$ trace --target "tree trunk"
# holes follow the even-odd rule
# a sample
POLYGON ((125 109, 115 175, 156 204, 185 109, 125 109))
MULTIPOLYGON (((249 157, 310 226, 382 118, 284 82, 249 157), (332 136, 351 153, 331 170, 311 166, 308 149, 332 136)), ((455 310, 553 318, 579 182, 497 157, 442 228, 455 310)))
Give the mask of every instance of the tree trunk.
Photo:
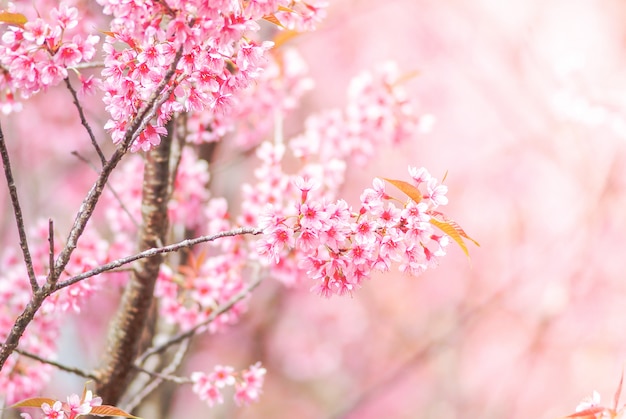
MULTIPOLYGON (((115 405, 126 390, 135 374, 133 364, 136 358, 149 345, 153 335, 156 308, 153 293, 163 256, 157 255, 150 258, 142 259, 134 263, 130 280, 125 289, 119 309, 109 331, 108 343, 103 365, 98 371, 99 378, 95 393, 102 398, 105 404, 115 405)), ((138 240, 138 251, 163 246, 168 226, 167 208, 170 171, 169 163, 172 140, 172 127, 169 123, 167 137, 162 138, 162 143, 157 147, 147 152, 144 173, 142 204, 142 223, 138 240)))

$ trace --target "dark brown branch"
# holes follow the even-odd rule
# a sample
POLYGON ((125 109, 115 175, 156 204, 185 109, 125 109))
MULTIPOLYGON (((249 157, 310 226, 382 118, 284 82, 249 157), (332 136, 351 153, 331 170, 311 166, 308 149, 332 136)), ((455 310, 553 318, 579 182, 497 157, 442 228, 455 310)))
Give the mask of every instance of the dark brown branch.
POLYGON ((174 244, 161 247, 152 248, 127 257, 121 258, 70 278, 57 284, 55 291, 69 286, 87 278, 103 273, 108 272, 138 260, 151 257, 160 254, 172 253, 180 250, 184 248, 188 248, 201 243, 210 242, 225 237, 230 237, 247 234, 256 235, 260 234, 264 231, 260 228, 244 227, 237 229, 213 234, 215 235, 202 236, 192 239, 187 239, 174 244))
POLYGON ((196 335, 204 328, 216 319, 220 315, 231 309, 235 304, 249 295, 251 291, 255 289, 262 282, 263 278, 261 275, 257 275, 257 278, 244 289, 234 296, 226 303, 216 308, 207 319, 201 322, 189 330, 179 334, 167 341, 157 346, 153 347, 140 356, 136 361, 135 366, 139 367, 150 357, 163 351, 176 344, 184 341, 196 335))
POLYGON ((64 80, 68 89, 72 95, 73 101, 78 111, 81 123, 85 128, 96 151, 100 159, 102 166, 106 165, 106 158, 97 142, 92 130, 86 119, 83 109, 78 99, 77 93, 71 84, 68 76, 64 80))
POLYGON ((52 360, 45 359, 39 356, 26 351, 22 350, 18 348, 14 351, 24 356, 30 358, 45 364, 51 365, 58 369, 92 380, 97 381, 98 377, 93 374, 78 368, 70 367, 52 360))
POLYGON ((1 125, 0 126, 0 153, 4 168, 5 176, 13 209, 20 241, 20 246, 24 259, 31 287, 35 293, 39 288, 34 270, 25 230, 23 216, 12 172, 10 160, 1 125))

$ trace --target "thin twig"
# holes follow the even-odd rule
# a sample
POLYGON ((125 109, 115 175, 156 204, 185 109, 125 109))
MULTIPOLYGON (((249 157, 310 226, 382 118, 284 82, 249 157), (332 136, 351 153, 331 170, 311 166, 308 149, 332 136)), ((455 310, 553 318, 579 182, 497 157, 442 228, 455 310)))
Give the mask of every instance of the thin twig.
MULTIPOLYGON (((139 230, 139 224, 128 208, 126 206, 117 192, 111 185, 110 183, 107 183, 106 186, 113 195, 115 199, 118 203, 123 211, 127 214, 132 224, 139 230)), ((77 151, 73 151, 70 153, 86 164, 91 168, 98 174, 98 169, 87 159, 81 155, 77 151)))
POLYGON ((112 270, 140 259, 151 257, 160 254, 170 253, 202 243, 216 240, 225 237, 232 237, 245 234, 257 235, 262 233, 263 230, 259 228, 244 227, 233 230, 222 232, 212 235, 206 236, 202 236, 192 239, 187 239, 171 245, 149 249, 127 257, 121 258, 70 278, 57 284, 55 291, 64 288, 87 278, 112 270))
POLYGON ((164 351, 171 346, 184 341, 192 337, 216 319, 220 315, 232 308, 235 304, 243 299, 263 281, 263 275, 257 275, 255 280, 252 281, 246 288, 235 295, 226 303, 216 308, 207 319, 201 322, 187 331, 177 335, 165 342, 148 350, 137 359, 135 363, 136 366, 141 366, 147 358, 164 351))
POLYGON ((50 217, 49 222, 49 231, 48 235, 49 235, 48 239, 49 243, 49 275, 46 281, 54 282, 55 280, 52 274, 54 265, 54 228, 53 221, 50 217))
POLYGON ((177 350, 171 362, 160 373, 156 373, 145 369, 145 368, 136 367, 139 371, 156 378, 155 379, 146 383, 145 386, 138 391, 132 396, 128 402, 123 402, 119 405, 126 411, 132 411, 165 380, 182 384, 190 382, 190 380, 185 378, 171 376, 178 368, 183 361, 189 347, 190 340, 184 340, 177 350))
POLYGON ((46 359, 32 353, 16 348, 15 351, 21 355, 33 359, 42 363, 50 365, 67 372, 86 378, 96 381, 98 380, 98 377, 95 375, 78 368, 70 367, 52 360, 46 359))
POLYGON ((25 230, 23 216, 11 168, 10 158, 0 123, 0 153, 4 168, 5 176, 9 192, 16 221, 17 228, 20 240, 20 247, 22 251, 29 279, 32 291, 36 292, 39 288, 34 270, 33 264, 25 230))
POLYGON ((94 61, 90 62, 80 63, 74 66, 70 67, 67 69, 78 70, 95 68, 103 68, 105 65, 104 61, 94 61))
POLYGON ((102 166, 106 165, 106 158, 97 142, 94 134, 90 126, 87 121, 82 107, 78 99, 77 93, 71 84, 68 76, 64 80, 68 89, 73 97, 73 101, 78 111, 80 118, 81 123, 85 128, 96 151, 100 159, 102 166))

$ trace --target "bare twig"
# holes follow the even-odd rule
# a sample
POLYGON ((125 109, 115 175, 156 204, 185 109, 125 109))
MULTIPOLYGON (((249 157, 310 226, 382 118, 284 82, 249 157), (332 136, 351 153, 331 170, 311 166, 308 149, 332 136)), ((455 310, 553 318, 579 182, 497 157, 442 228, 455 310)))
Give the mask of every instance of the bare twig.
POLYGON ((184 248, 192 247, 197 244, 213 241, 225 237, 230 237, 247 234, 256 235, 261 234, 263 230, 261 228, 243 227, 237 229, 218 233, 213 235, 203 236, 191 239, 187 239, 171 245, 145 250, 134 255, 118 259, 112 262, 105 264, 86 272, 80 274, 58 283, 55 290, 59 290, 87 278, 106 272, 110 271, 140 259, 148 258, 156 255, 174 252, 184 248))
POLYGON ((21 355, 35 360, 45 364, 51 365, 59 369, 82 377, 97 381, 97 376, 93 374, 78 368, 70 367, 52 360, 46 359, 32 353, 18 348, 14 350, 21 355))
MULTIPOLYGON (((106 186, 110 192, 111 192, 123 211, 127 214, 131 222, 138 230, 139 224, 135 218, 132 214, 128 209, 115 189, 111 185, 110 183, 107 183, 106 186)), ((77 151, 73 151, 70 153, 86 164, 91 168, 98 174, 98 169, 87 159, 81 155, 77 151)))
POLYGON ((183 384, 191 381, 185 378, 172 376, 172 375, 178 368, 182 362, 189 347, 189 339, 181 343, 169 365, 166 366, 160 373, 156 373, 145 369, 146 368, 135 367, 141 372, 142 372, 156 379, 150 381, 126 402, 121 403, 121 407, 126 411, 132 411, 164 381, 172 381, 176 383, 183 384))
POLYGON ((73 101, 78 111, 81 123, 85 128, 96 151, 100 159, 102 166, 106 165, 106 159, 100 147, 97 142, 92 130, 86 119, 84 112, 80 103, 78 99, 77 93, 71 84, 68 76, 64 80, 68 89, 73 97, 73 101))
POLYGON ((171 346, 184 341, 192 337, 216 319, 220 315, 231 309, 235 304, 249 295, 251 291, 255 289, 263 280, 263 275, 257 275, 256 277, 246 288, 235 295, 226 303, 218 307, 212 312, 208 318, 187 331, 179 334, 173 337, 169 340, 161 344, 150 349, 140 356, 135 363, 135 366, 141 366, 149 357, 162 352, 171 346))
POLYGON ((102 61, 94 61, 90 62, 80 63, 74 66, 70 67, 67 68, 69 69, 78 70, 96 68, 103 68, 106 64, 102 61))
POLYGON ((54 226, 53 221, 50 217, 49 222, 49 231, 48 235, 49 247, 49 272, 48 276, 47 281, 54 282, 55 280, 52 275, 54 264, 54 226))
POLYGON ((33 265, 24 224, 23 216, 11 168, 10 158, 2 130, 0 124, 0 154, 3 163, 6 181, 8 187, 20 241, 20 247, 22 251, 29 279, 32 291, 36 292, 39 288, 36 278, 33 265))

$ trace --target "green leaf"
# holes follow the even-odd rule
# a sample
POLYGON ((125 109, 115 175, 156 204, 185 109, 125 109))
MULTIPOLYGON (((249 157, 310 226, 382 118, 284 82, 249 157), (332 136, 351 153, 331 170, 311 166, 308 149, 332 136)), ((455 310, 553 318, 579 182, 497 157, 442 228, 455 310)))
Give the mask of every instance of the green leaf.
POLYGON ((100 406, 94 406, 89 414, 97 416, 116 416, 120 417, 142 419, 132 415, 114 406, 102 405, 100 406))
POLYGON ((390 183, 401 191, 410 198, 417 203, 421 202, 422 198, 422 194, 417 187, 407 182, 401 180, 397 180, 382 178, 386 181, 390 183))
POLYGON ((36 397, 38 398, 34 398, 26 399, 15 404, 9 407, 15 408, 28 407, 33 407, 40 408, 44 402, 52 406, 56 401, 56 400, 48 398, 36 397))
POLYGON ((13 13, 4 11, 0 11, 0 22, 1 22, 22 27, 27 22, 27 18, 23 14, 17 13, 13 13))

